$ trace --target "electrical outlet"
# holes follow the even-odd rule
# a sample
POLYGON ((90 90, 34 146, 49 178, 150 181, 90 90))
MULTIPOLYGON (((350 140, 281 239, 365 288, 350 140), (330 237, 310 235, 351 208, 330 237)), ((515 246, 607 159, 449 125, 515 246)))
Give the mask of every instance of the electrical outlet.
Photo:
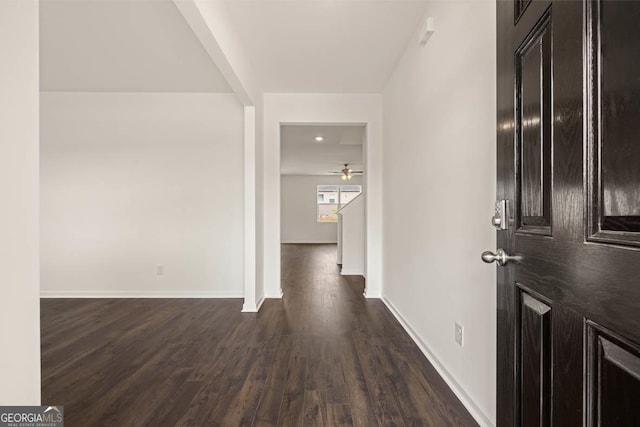
POLYGON ((455 322, 455 340, 457 344, 461 347, 463 347, 463 341, 464 329, 462 325, 461 325, 457 322, 455 322))
POLYGON ((159 277, 160 276, 164 275, 164 266, 162 265, 157 265, 156 269, 156 273, 159 277))

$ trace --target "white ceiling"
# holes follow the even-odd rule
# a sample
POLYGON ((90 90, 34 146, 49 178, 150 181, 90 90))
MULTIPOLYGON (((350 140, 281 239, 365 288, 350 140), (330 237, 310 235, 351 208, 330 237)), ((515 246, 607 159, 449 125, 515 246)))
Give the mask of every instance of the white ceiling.
POLYGON ((339 171, 344 167, 344 163, 348 163, 351 170, 363 170, 363 145, 365 138, 365 125, 282 125, 281 130, 281 175, 331 175, 329 171, 339 171), (315 141, 315 136, 323 136, 323 141, 319 143, 315 141))
POLYGON ((401 0, 236 0, 227 2, 229 13, 265 92, 380 93, 426 9, 426 1, 401 0))
POLYGON ((232 92, 225 80, 172 1, 163 0, 42 0, 40 6, 41 91, 93 91, 146 92, 232 92))

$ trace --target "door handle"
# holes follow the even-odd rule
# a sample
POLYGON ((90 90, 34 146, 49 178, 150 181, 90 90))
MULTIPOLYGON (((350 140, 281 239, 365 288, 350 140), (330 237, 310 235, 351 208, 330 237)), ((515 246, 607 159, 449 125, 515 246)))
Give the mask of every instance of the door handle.
POLYGON ((513 256, 509 255, 501 248, 500 248, 494 253, 490 251, 486 251, 481 254, 481 258, 483 262, 487 263, 491 263, 496 262, 501 266, 505 266, 508 262, 516 262, 516 263, 521 261, 521 257, 517 255, 513 256))

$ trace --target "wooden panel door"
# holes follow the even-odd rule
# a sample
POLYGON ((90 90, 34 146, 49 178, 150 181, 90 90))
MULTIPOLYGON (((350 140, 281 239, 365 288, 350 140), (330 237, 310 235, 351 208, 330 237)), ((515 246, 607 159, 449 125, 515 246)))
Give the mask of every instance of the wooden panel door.
POLYGON ((518 258, 498 267, 498 371, 497 422, 499 426, 640 426, 640 1, 557 1, 505 0, 497 4, 498 92, 497 96, 498 198, 509 201, 508 229, 497 231, 497 247, 518 258))

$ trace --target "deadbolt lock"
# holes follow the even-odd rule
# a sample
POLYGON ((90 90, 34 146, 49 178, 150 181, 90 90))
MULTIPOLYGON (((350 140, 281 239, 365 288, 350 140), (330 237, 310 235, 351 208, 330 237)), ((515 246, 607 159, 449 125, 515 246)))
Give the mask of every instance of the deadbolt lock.
POLYGON ((509 214, 508 209, 509 205, 508 200, 500 200, 495 202, 495 213, 491 220, 492 225, 498 230, 507 230, 509 223, 509 214))

